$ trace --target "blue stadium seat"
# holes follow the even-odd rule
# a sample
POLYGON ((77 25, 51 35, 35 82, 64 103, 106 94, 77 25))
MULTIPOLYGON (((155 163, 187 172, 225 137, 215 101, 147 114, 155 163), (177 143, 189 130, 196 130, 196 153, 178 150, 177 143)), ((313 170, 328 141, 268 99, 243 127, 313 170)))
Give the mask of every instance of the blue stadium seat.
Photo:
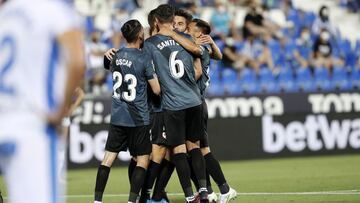
POLYGON ((316 88, 311 72, 309 68, 298 68, 296 71, 296 80, 298 87, 304 91, 305 92, 312 92, 316 90, 316 88))
POLYGON ((360 40, 359 38, 356 42, 355 51, 356 54, 359 58, 360 54, 360 40))
POLYGON ((317 87, 324 91, 330 91, 334 89, 334 87, 332 83, 331 82, 330 76, 329 74, 329 70, 323 67, 318 67, 320 68, 315 68, 314 77, 315 75, 315 81, 316 87, 317 87))
POLYGON ((312 26, 316 18, 316 16, 314 12, 306 12, 304 15, 303 22, 303 26, 309 27, 313 27, 312 26))
POLYGON ((217 81, 219 82, 211 82, 209 86, 206 91, 206 94, 209 96, 223 96, 225 95, 225 91, 224 86, 221 81, 217 81))
POLYGON ((225 83, 224 86, 227 93, 231 95, 238 95, 243 93, 245 91, 242 88, 242 86, 240 80, 237 80, 239 81, 225 83))
POLYGON ((222 77, 223 81, 228 82, 233 82, 237 81, 238 77, 238 76, 237 72, 233 69, 229 68, 227 68, 223 70, 221 74, 222 74, 222 77))
POLYGON ((223 50, 225 47, 225 42, 222 40, 215 40, 216 45, 218 46, 221 51, 223 51, 223 50))
POLYGON ((267 43, 268 48, 269 47, 272 57, 273 61, 276 62, 278 61, 281 54, 281 47, 279 41, 273 39, 271 40, 267 43))
POLYGON ((260 86, 257 80, 256 74, 254 70, 249 68, 242 69, 240 81, 241 87, 244 92, 252 94, 254 93, 258 93, 261 91, 260 86))
POLYGON ((358 69, 353 69, 351 74, 350 79, 353 89, 354 88, 360 89, 360 70, 358 69))
POLYGON ((339 44, 340 52, 343 57, 345 57, 352 52, 351 42, 347 39, 343 39, 345 40, 339 40, 339 44))
POLYGON ((283 68, 285 69, 281 69, 278 78, 278 80, 280 88, 286 92, 296 92, 298 91, 298 87, 293 77, 293 73, 292 69, 288 68, 283 68))
POLYGON ((348 77, 347 72, 345 68, 346 67, 334 67, 333 71, 332 80, 333 85, 341 90, 351 90, 352 88, 351 84, 348 77))
POLYGON ((268 93, 276 93, 280 92, 280 89, 278 84, 275 78, 270 70, 271 69, 266 68, 262 68, 260 71, 259 75, 260 79, 260 88, 264 91, 268 93))

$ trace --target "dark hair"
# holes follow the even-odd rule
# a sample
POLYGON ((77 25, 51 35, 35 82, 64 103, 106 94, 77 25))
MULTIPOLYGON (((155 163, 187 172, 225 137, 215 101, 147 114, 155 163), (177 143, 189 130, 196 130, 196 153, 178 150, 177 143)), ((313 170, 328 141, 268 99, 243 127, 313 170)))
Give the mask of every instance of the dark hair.
POLYGON ((186 23, 187 25, 192 21, 193 17, 190 13, 183 9, 176 9, 175 12, 175 16, 180 16, 185 18, 186 19, 186 23))
POLYGON ((156 9, 154 9, 150 11, 148 15, 148 23, 150 27, 150 33, 152 33, 155 29, 155 23, 156 19, 155 14, 156 16, 156 9))
POLYGON ((174 7, 168 4, 163 4, 159 6, 158 6, 155 11, 155 16, 160 23, 169 23, 173 22, 174 15, 175 11, 174 7))
POLYGON ((210 24, 203 20, 199 19, 193 19, 192 22, 196 23, 196 26, 200 29, 203 34, 209 35, 211 32, 211 28, 210 24))
POLYGON ((138 38, 139 34, 143 28, 139 21, 137 20, 128 20, 121 28, 121 30, 122 34, 128 43, 130 43, 135 42, 138 38))

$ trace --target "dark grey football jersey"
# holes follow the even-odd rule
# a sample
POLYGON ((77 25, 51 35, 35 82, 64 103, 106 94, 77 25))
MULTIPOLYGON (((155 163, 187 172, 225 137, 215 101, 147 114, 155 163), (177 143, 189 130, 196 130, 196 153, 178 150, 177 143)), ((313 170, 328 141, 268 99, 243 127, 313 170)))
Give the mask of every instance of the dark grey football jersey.
POLYGON ((162 93, 161 103, 163 108, 169 110, 180 110, 196 106, 201 104, 200 92, 195 79, 194 62, 193 56, 184 49, 184 48, 171 38, 161 35, 155 35, 146 40, 144 44, 144 51, 152 57, 154 64, 155 70, 160 82, 162 93))
POLYGON ((111 121, 112 124, 120 126, 132 127, 146 125, 150 124, 147 90, 147 81, 154 78, 155 74, 153 64, 151 58, 146 53, 134 48, 121 48, 116 52, 111 65, 111 70, 113 78, 113 93, 112 98, 111 121))
POLYGON ((201 99, 204 100, 205 98, 205 91, 208 86, 209 86, 210 80, 209 67, 210 69, 210 57, 209 48, 207 47, 203 47, 204 49, 203 54, 201 58, 202 72, 202 74, 200 78, 197 82, 198 86, 200 90, 201 95, 201 99))

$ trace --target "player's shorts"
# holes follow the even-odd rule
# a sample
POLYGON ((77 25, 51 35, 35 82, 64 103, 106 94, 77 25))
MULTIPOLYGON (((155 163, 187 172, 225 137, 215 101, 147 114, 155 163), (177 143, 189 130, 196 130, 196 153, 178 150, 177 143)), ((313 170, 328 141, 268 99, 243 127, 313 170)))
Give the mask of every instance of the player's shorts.
POLYGON ((149 126, 147 125, 143 126, 131 127, 118 126, 110 124, 109 132, 105 148, 106 151, 117 153, 121 151, 127 151, 128 148, 130 153, 133 157, 150 154, 152 150, 151 142, 150 141, 149 126))
POLYGON ((209 147, 208 135, 207 130, 208 114, 208 110, 207 105, 205 101, 203 101, 202 105, 202 109, 203 129, 202 138, 200 138, 200 148, 209 147))
POLYGON ((40 203, 57 203, 64 202, 62 197, 64 190, 64 184, 60 184, 58 178, 59 167, 57 150, 59 142, 59 137, 56 132, 55 128, 49 126, 35 115, 33 116, 26 114, 14 114, 14 117, 8 116, 6 122, 0 118, 0 166, 4 176, 7 181, 8 199, 13 203, 35 202, 40 203))
POLYGON ((151 129, 150 133, 151 135, 151 140, 152 144, 161 145, 166 146, 167 144, 166 134, 165 130, 164 117, 164 112, 156 112, 151 115, 152 116, 151 129))
POLYGON ((202 109, 201 105, 193 107, 187 109, 175 111, 168 110, 164 110, 164 115, 166 132, 167 144, 170 146, 175 147, 183 144, 187 141, 195 142, 199 141, 202 136, 203 131, 202 116, 202 109))

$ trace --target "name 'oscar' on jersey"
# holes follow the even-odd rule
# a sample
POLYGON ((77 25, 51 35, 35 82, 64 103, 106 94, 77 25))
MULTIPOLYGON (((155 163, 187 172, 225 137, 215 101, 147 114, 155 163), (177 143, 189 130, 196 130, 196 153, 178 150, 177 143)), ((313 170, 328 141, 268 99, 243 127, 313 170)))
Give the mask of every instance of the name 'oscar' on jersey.
POLYGON ((147 96, 147 81, 155 77, 154 67, 151 59, 146 53, 134 48, 121 48, 116 53, 111 65, 111 69, 113 81, 112 110, 111 108, 111 124, 119 126, 133 127, 147 125, 150 123, 147 96))

